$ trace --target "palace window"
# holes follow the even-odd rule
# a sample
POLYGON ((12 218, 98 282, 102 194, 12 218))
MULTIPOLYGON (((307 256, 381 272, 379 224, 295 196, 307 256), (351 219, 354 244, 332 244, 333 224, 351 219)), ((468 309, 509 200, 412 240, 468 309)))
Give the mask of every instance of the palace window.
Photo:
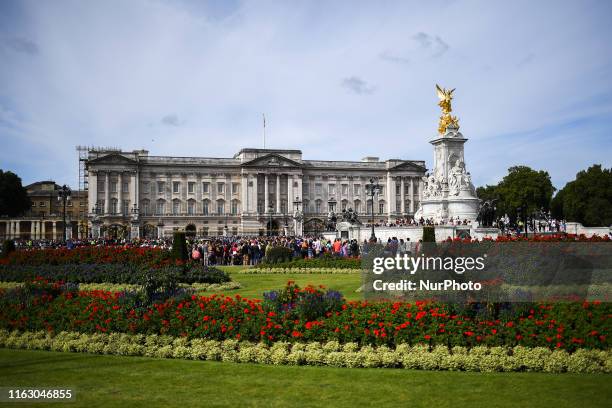
POLYGON ((360 185, 358 184, 356 184, 353 186, 354 190, 354 195, 359 196, 360 194, 360 185))
POLYGON ((122 185, 122 192, 124 193, 128 193, 129 191, 129 184, 127 182, 123 182, 122 185))
POLYGON ((158 181, 157 184, 157 188, 158 194, 164 194, 165 190, 165 182, 162 181, 158 181))
POLYGON ((204 200, 203 203, 203 215, 209 215, 209 207, 210 203, 209 200, 204 200))
POLYGON ((341 205, 341 210, 343 211, 347 210, 348 202, 347 200, 342 200, 341 205))
POLYGON ((116 193, 117 191, 117 182, 111 182, 111 192, 116 193))
POLYGON ((321 195, 322 193, 322 184, 320 183, 315 183, 315 194, 317 195, 321 195))
POLYGON ((202 192, 205 194, 209 193, 209 184, 211 184, 207 182, 203 182, 202 185, 202 192))
POLYGON ((224 201, 222 200, 218 200, 217 203, 217 213, 220 214, 224 214, 225 211, 224 206, 224 201))
POLYGON ((328 188, 329 195, 336 195, 336 185, 334 184, 330 184, 329 183, 328 188))
POLYGON ((159 200, 157 201, 156 210, 156 214, 159 215, 164 215, 165 213, 165 201, 163 200, 159 200))
POLYGON ((356 213, 360 213, 361 211, 361 204, 360 200, 355 200, 354 202, 354 206, 353 208, 356 213))
POLYGON ((223 194, 225 190, 225 184, 223 183, 217 183, 217 193, 219 194, 223 194))
POLYGON ((149 215, 149 202, 148 200, 144 200, 142 203, 141 208, 141 213, 146 216, 149 215))
POLYGON ((287 201, 284 199, 282 199, 281 202, 281 213, 286 214, 287 212, 287 201))
POLYGON ((347 184, 342 184, 341 189, 341 194, 344 196, 348 195, 349 187, 347 184))
POLYGON ((383 202, 379 202, 379 214, 383 214, 385 211, 385 203, 383 202))
POLYGON ((175 215, 179 215, 180 213, 180 201, 175 199, 172 203, 172 214, 175 215))
POLYGON ((124 215, 128 215, 129 213, 129 201, 123 201, 122 206, 123 206, 122 210, 122 214, 124 215))
POLYGON ((322 211, 322 201, 320 200, 316 200, 315 203, 315 213, 321 213, 322 211))
POLYGON ((192 194, 195 193, 195 182, 188 182, 188 193, 192 194))
POLYGON ((111 208, 110 210, 111 214, 117 214, 118 210, 117 205, 117 201, 116 199, 112 199, 111 202, 111 208))
POLYGON ((231 205, 231 214, 235 215, 238 214, 238 200, 232 200, 231 205))
POLYGON ((193 215, 195 214, 195 210, 196 204, 194 200, 189 200, 188 203, 187 211, 188 215, 193 215))
POLYGON ((232 194, 237 194, 239 191, 239 183, 232 183, 232 194))
POLYGON ((46 202, 45 201, 41 201, 40 203, 39 201, 39 205, 40 207, 44 207, 46 206, 46 202))
POLYGON ((172 184, 173 189, 173 193, 179 193, 180 191, 180 182, 176 181, 175 180, 172 184))
POLYGON ((150 184, 147 180, 147 182, 142 182, 142 187, 141 189, 143 194, 149 194, 150 190, 150 184))

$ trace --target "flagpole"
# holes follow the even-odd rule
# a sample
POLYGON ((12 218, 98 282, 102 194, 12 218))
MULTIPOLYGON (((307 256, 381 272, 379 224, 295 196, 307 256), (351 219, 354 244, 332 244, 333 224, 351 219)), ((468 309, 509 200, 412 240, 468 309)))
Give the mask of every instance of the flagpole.
POLYGON ((265 150, 266 146, 266 129, 265 114, 262 114, 263 118, 263 147, 265 150))

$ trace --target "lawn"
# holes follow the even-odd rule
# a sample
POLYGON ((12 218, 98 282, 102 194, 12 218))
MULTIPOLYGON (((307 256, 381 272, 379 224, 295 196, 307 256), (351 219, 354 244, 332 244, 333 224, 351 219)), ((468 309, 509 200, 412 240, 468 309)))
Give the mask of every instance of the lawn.
POLYGON ((230 294, 239 294, 245 297, 254 298, 262 298, 263 292, 273 289, 279 289, 285 286, 288 280, 294 281, 301 286, 305 286, 309 284, 316 285, 323 285, 328 288, 340 291, 348 300, 358 300, 363 298, 363 294, 355 291, 361 286, 362 282, 361 274, 264 274, 242 274, 235 271, 228 271, 233 281, 237 281, 241 284, 241 288, 236 290, 232 290, 230 294))
POLYGON ((73 407, 123 407, 186 406, 298 406, 302 407, 317 406, 349 407, 373 405, 379 407, 393 406, 430 407, 556 407, 606 407, 612 397, 609 375, 588 375, 525 373, 495 373, 435 372, 394 369, 348 369, 344 368, 276 366, 110 356, 84 354, 0 349, 0 387, 69 387, 76 391, 76 401, 66 405, 73 407))

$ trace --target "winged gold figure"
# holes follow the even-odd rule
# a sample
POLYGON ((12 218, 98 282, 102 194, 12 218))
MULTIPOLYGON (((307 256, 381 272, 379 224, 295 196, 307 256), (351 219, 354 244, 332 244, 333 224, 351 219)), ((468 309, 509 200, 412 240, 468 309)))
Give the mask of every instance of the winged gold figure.
POLYGON ((442 113, 439 124, 438 131, 441 135, 445 135, 447 127, 451 126, 459 128, 458 121, 457 117, 451 115, 452 109, 452 105, 453 93, 455 90, 455 88, 449 90, 442 88, 437 84, 436 85, 437 96, 440 100, 438 104, 442 109, 442 113))

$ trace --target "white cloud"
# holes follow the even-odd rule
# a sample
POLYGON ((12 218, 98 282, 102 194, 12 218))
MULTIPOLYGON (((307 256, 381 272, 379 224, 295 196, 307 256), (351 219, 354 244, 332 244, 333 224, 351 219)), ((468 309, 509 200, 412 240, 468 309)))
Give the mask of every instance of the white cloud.
POLYGON ((426 142, 435 136, 439 111, 433 85, 457 88, 454 108, 466 137, 467 166, 477 184, 492 183, 512 165, 525 162, 549 171, 559 184, 597 160, 610 167, 611 147, 604 130, 612 125, 612 85, 609 73, 612 57, 608 40, 611 33, 606 20, 610 7, 607 3, 537 2, 400 2, 382 8, 373 3, 263 2, 213 2, 150 0, 95 2, 19 2, 17 9, 4 14, 0 3, 0 39, 22 39, 21 46, 0 46, 0 105, 19 126, 0 123, 1 165, 20 173, 28 183, 45 177, 72 184, 77 179, 75 145, 114 145, 129 149, 147 147, 155 155, 184 155, 229 156, 242 147, 261 146, 261 112, 267 113, 268 146, 300 148, 308 159, 357 159, 366 155, 427 160, 431 167, 431 146, 426 142), (524 137, 537 131, 544 143, 524 137), (56 162, 53 166, 42 163, 40 156, 56 162))

